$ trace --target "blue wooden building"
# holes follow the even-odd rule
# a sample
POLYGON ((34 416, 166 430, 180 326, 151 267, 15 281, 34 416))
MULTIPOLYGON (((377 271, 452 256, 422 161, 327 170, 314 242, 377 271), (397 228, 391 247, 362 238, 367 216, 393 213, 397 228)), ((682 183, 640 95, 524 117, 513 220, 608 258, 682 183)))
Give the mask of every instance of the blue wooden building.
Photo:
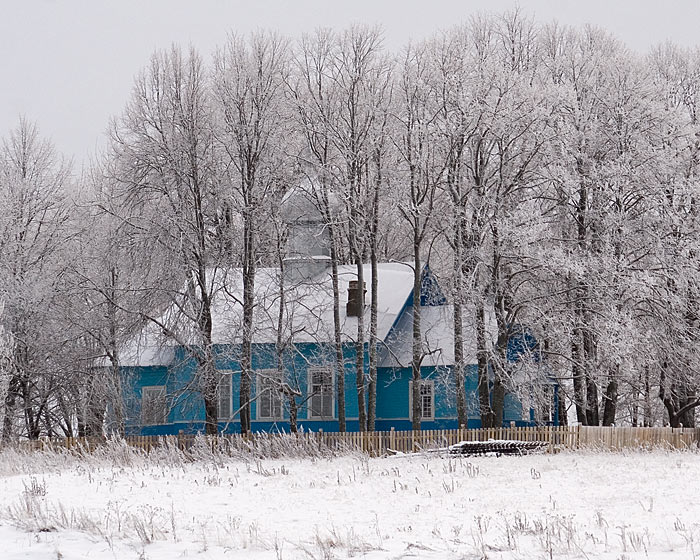
MULTIPOLYGON (((253 393, 251 405, 251 428, 256 431, 289 431, 290 414, 294 414, 301 429, 337 431, 339 398, 334 339, 333 296, 325 229, 307 189, 298 187, 285 201, 285 218, 289 227, 289 243, 283 272, 276 268, 259 269, 256 276, 255 332, 253 338, 253 393)), ((197 364, 182 346, 160 338, 156 328, 148 328, 121 353, 127 434, 159 435, 204 432, 204 406, 202 396, 194 389, 197 364)), ((378 270, 378 372, 376 406, 376 430, 411 429, 411 339, 414 304, 412 296, 413 270, 405 263, 381 263, 378 270)), ((421 310, 424 356, 421 369, 421 393, 422 428, 457 428, 454 380, 453 309, 429 268, 423 271, 421 310)), ((237 410, 241 372, 239 367, 242 279, 241 270, 217 271, 214 276, 214 335, 218 389, 219 431, 226 433, 241 431, 237 410)), ((557 387, 543 374, 532 337, 526 334, 512 339, 508 354, 516 372, 522 370, 522 380, 506 396, 503 424, 507 425, 558 424, 557 387)), ((358 406, 356 382, 357 305, 365 306, 365 323, 368 328, 371 290, 359 289, 356 266, 339 266, 340 319, 343 344, 346 418, 348 431, 358 430, 358 406)), ((466 369, 465 384, 470 428, 480 426, 477 392, 476 349, 472 317, 464 316, 466 369)), ((365 373, 368 373, 369 333, 366 327, 364 349, 365 373)), ((362 270, 369 285, 370 265, 362 270)))

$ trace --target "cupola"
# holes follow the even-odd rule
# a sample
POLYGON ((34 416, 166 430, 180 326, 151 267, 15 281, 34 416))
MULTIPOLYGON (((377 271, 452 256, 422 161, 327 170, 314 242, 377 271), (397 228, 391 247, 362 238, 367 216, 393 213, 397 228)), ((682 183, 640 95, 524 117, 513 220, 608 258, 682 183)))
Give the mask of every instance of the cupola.
POLYGON ((287 227, 287 242, 284 262, 285 280, 288 284, 295 284, 309 281, 325 271, 330 265, 330 235, 313 186, 310 181, 306 180, 299 185, 289 190, 282 200, 281 215, 287 227))

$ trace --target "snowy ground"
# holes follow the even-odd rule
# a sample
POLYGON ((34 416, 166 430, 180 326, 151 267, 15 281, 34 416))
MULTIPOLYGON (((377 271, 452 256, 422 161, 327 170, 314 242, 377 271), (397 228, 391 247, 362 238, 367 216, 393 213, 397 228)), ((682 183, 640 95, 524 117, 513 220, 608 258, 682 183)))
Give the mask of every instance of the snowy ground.
POLYGON ((700 558, 700 454, 690 452, 586 453, 513 457, 447 458, 419 456, 370 459, 360 456, 328 458, 244 460, 203 456, 193 461, 171 451, 145 458, 120 448, 85 458, 43 454, 0 453, 0 559, 109 559, 238 558, 263 559, 399 558, 530 559, 536 558, 675 559, 700 558))

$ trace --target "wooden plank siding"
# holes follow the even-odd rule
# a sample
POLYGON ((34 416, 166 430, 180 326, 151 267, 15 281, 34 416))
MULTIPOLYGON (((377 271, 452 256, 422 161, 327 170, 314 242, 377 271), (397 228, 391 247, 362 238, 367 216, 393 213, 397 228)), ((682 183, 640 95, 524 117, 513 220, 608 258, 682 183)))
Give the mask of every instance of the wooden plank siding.
MULTIPOLYGON (((295 434, 271 434, 258 432, 245 435, 233 434, 214 436, 177 435, 173 436, 128 436, 122 441, 129 446, 148 452, 157 447, 168 446, 182 450, 191 448, 198 438, 213 450, 226 454, 254 451, 281 454, 287 449, 291 452, 302 450, 307 447, 311 450, 327 450, 341 453, 353 451, 366 453, 371 456, 380 456, 396 452, 407 453, 445 447, 464 441, 512 440, 523 441, 546 441, 550 453, 559 450, 595 449, 615 451, 626 449, 686 449, 697 448, 700 444, 700 428, 638 427, 594 427, 580 426, 566 427, 544 426, 540 427, 504 427, 500 428, 405 431, 390 431, 334 433, 320 431, 295 434)), ((93 452, 104 440, 93 438, 67 438, 17 441, 11 444, 15 448, 28 451, 65 449, 86 452, 93 452)))

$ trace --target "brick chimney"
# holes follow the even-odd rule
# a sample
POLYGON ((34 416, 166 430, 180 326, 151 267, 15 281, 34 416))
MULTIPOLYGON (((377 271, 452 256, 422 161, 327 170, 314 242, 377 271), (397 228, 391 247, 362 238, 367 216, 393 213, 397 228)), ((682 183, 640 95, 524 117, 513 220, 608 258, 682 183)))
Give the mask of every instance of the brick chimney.
POLYGON ((363 282, 362 289, 360 289, 358 280, 350 280, 348 288, 348 301, 346 307, 346 316, 351 317, 358 317, 363 309, 365 305, 366 283, 363 282))

